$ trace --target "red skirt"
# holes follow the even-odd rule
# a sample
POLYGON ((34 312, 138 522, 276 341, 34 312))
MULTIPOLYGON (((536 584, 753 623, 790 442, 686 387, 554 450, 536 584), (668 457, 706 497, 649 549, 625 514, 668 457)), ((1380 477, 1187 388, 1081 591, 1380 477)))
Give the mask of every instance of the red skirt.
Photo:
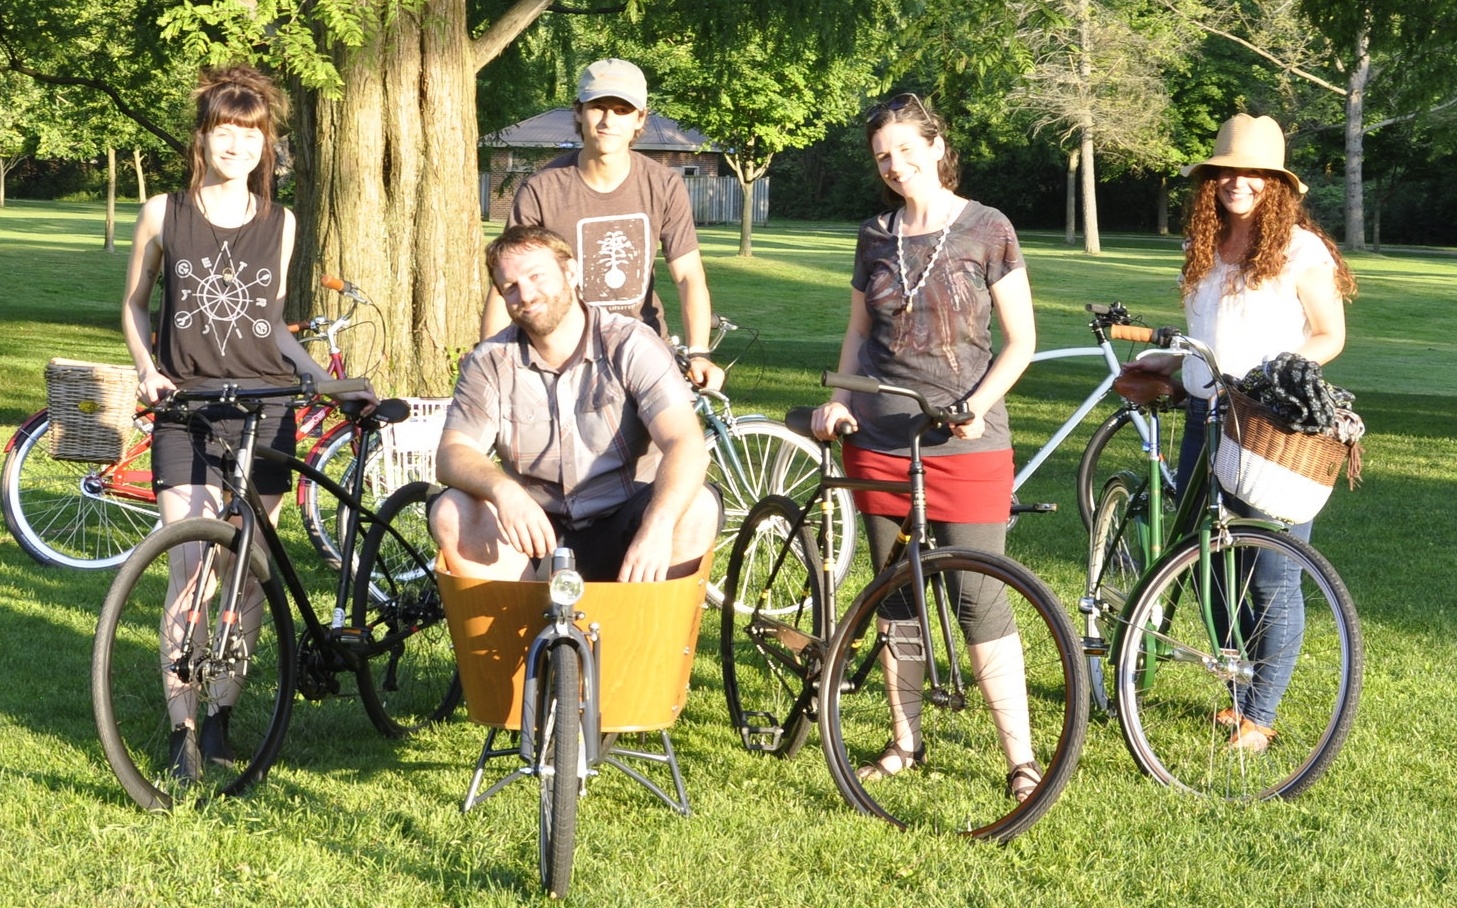
MULTIPOLYGON (((1013 453, 1010 448, 995 451, 924 457, 928 519, 953 523, 1005 523, 1009 518, 1014 472, 1013 453)), ((908 477, 909 457, 864 450, 847 442, 842 445, 842 458, 847 477, 905 481, 908 477)), ((905 492, 853 492, 856 507, 863 513, 901 519, 910 511, 910 496, 905 492)))

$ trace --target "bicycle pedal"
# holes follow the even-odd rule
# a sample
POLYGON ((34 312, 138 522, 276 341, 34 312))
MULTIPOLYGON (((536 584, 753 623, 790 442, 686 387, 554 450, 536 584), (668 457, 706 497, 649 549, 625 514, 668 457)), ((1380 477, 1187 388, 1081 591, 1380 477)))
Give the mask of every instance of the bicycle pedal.
POLYGON ((341 644, 358 646, 370 643, 370 635, 366 629, 355 627, 342 627, 331 629, 330 636, 333 641, 341 644))
POLYGON ((744 715, 745 723, 740 726, 740 735, 746 749, 752 752, 775 752, 779 750, 783 732, 782 728, 771 714, 760 712, 749 712, 744 715), (765 724, 749 724, 750 719, 762 720, 765 724))
POLYGON ((1107 642, 1101 638, 1095 637, 1083 637, 1083 651, 1085 655, 1102 657, 1108 655, 1109 649, 1107 642))

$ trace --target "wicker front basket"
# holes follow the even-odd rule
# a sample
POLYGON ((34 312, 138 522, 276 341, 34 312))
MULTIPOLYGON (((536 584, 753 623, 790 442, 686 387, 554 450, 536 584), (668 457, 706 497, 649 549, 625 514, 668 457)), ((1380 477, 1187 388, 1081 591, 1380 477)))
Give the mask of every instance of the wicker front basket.
POLYGON ((1303 523, 1314 518, 1327 501, 1338 476, 1350 453, 1346 445, 1330 435, 1300 433, 1284 427, 1273 412, 1247 395, 1232 391, 1229 395, 1230 409, 1223 422, 1224 443, 1220 445, 1215 460, 1215 473, 1222 487, 1237 499, 1289 523, 1303 523))
POLYGON ((59 460, 111 463, 121 458, 132 431, 137 405, 137 377, 133 367, 103 364, 55 358, 45 368, 50 429, 47 433, 52 456, 59 460))

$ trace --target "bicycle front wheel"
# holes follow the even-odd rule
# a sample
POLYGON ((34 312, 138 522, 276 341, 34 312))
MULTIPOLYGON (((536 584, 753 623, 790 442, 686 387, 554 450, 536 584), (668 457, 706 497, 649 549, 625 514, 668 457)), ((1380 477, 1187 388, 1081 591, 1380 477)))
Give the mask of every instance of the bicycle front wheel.
POLYGON ((1237 526, 1211 541, 1208 563, 1201 558, 1199 539, 1193 537, 1164 554, 1131 604, 1115 662, 1119 717, 1127 747, 1142 770, 1160 782, 1203 795, 1239 801, 1298 795, 1316 781, 1338 754, 1353 721, 1360 693, 1364 655, 1355 607, 1341 579, 1326 559, 1297 537, 1264 529, 1237 526), (1278 700, 1274 738, 1263 752, 1236 745, 1226 710, 1264 709, 1278 700), (1264 582, 1273 566, 1292 595, 1285 606, 1271 607, 1267 587, 1254 584, 1257 570, 1264 582))
POLYGON ((730 720, 746 749, 789 757, 795 755, 806 741, 813 718, 814 686, 823 658, 824 605, 820 585, 820 560, 810 533, 799 524, 799 505, 784 496, 769 496, 754 506, 745 518, 735 540, 725 579, 720 641, 722 670, 730 720))
POLYGON ((570 888, 575 842, 578 796, 583 776, 579 771, 583 753, 580 724, 580 665, 576 651, 568 644, 551 647, 546 659, 547 676, 542 683, 543 696, 537 723, 536 773, 540 786, 539 827, 539 866, 542 885, 553 898, 565 898, 570 888))
POLYGON ((5 523, 21 548, 32 558, 43 564, 82 569, 116 568, 158 523, 158 510, 151 486, 150 433, 134 427, 122 460, 111 465, 55 460, 49 452, 50 418, 42 417, 17 432, 5 460, 0 495, 5 523))
MULTIPOLYGON (((1133 419, 1133 411, 1124 406, 1107 418, 1093 433, 1079 463, 1076 482, 1079 513, 1085 527, 1091 530, 1099 494, 1110 478, 1120 472, 1129 472, 1136 476, 1147 475, 1148 463, 1138 428, 1133 419)), ((1159 446, 1164 459, 1162 467, 1165 481, 1163 501, 1171 508, 1175 501, 1173 484, 1184 426, 1184 413, 1181 405, 1161 412, 1159 422, 1159 446)))
POLYGON ((391 737, 400 737, 450 717, 463 697, 452 643, 434 571, 435 546, 429 532, 427 506, 430 484, 420 481, 405 485, 382 504, 362 546, 353 600, 354 628, 363 630, 361 645, 373 653, 358 670, 358 685, 362 703, 378 730, 391 737))
MULTIPOLYGON (((740 418, 728 427, 727 439, 711 429, 704 435, 710 454, 708 478, 717 484, 722 494, 725 520, 723 530, 715 544, 716 555, 708 586, 708 600, 718 607, 723 603, 723 584, 730 550, 747 514, 756 502, 770 495, 781 495, 800 503, 807 500, 819 484, 820 450, 818 444, 793 432, 781 423, 761 418, 740 418)), ((854 503, 847 490, 837 489, 829 493, 834 512, 828 530, 832 535, 835 554, 835 575, 837 582, 846 576, 853 560, 856 532, 854 503)))
POLYGON ((221 583, 225 568, 239 555, 239 530, 225 521, 195 517, 165 526, 142 542, 115 577, 103 605, 94 642, 91 683, 95 718, 106 759, 129 795, 146 810, 166 810, 179 798, 198 799, 237 794, 264 776, 277 757, 291 713, 296 663, 292 621, 287 601, 260 549, 249 554, 249 579, 236 623, 230 623, 221 583), (173 731, 183 724, 193 724, 196 750, 183 750, 173 731), (197 613, 190 639, 186 632, 189 611, 197 613))
POLYGON ((903 562, 881 573, 851 607, 831 641, 822 687, 819 721, 824 750, 837 786, 851 806, 900 826, 1005 841, 1026 830, 1051 807, 1073 774, 1087 730, 1088 686, 1076 633, 1056 597, 1038 578, 1010 558, 954 547, 921 553, 922 589, 916 590, 910 563, 903 562), (916 726, 924 763, 880 780, 861 780, 856 770, 876 761, 892 732, 892 697, 899 707, 893 715, 916 726), (930 611, 930 640, 917 633, 892 637, 880 615, 899 616, 920 600, 930 611), (1020 803, 1009 794, 1009 769, 1027 760, 1027 749, 1041 767, 1041 783, 1020 803), (958 623, 983 617, 1011 631, 970 648, 958 623), (1012 624, 1004 624, 1008 614, 990 605, 1005 600, 1012 624), (938 616, 951 615, 948 627, 938 616))
POLYGON ((1119 473, 1110 478, 1102 490, 1095 513, 1089 541, 1088 580, 1085 600, 1081 606, 1087 625, 1086 641, 1089 651, 1087 658, 1090 687, 1094 707, 1111 716, 1113 694, 1111 673, 1104 672, 1105 657, 1111 650, 1117 620, 1124 614, 1127 598, 1143 571, 1149 527, 1144 516, 1144 495, 1133 474, 1119 473))

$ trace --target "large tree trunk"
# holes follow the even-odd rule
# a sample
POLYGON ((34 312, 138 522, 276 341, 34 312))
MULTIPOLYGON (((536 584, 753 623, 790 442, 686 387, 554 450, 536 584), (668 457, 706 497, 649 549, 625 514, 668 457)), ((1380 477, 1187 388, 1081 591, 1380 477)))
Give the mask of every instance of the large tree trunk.
POLYGON ((361 326, 342 337, 351 374, 369 374, 381 395, 442 395, 449 392, 455 361, 477 341, 483 295, 480 215, 477 189, 474 59, 465 18, 465 0, 430 0, 414 13, 394 12, 386 25, 380 19, 361 47, 339 52, 336 63, 345 84, 340 100, 327 100, 310 93, 298 95, 297 209, 299 233, 290 279, 294 310, 337 312, 341 300, 318 288, 319 276, 329 272, 356 283, 380 309, 355 313, 361 326))
POLYGON ((1348 76, 1346 102, 1345 137, 1345 238, 1344 247, 1348 250, 1365 250, 1364 195, 1363 167, 1364 159, 1364 93, 1370 77, 1371 63, 1368 30, 1364 28, 1357 34, 1354 62, 1348 76))

